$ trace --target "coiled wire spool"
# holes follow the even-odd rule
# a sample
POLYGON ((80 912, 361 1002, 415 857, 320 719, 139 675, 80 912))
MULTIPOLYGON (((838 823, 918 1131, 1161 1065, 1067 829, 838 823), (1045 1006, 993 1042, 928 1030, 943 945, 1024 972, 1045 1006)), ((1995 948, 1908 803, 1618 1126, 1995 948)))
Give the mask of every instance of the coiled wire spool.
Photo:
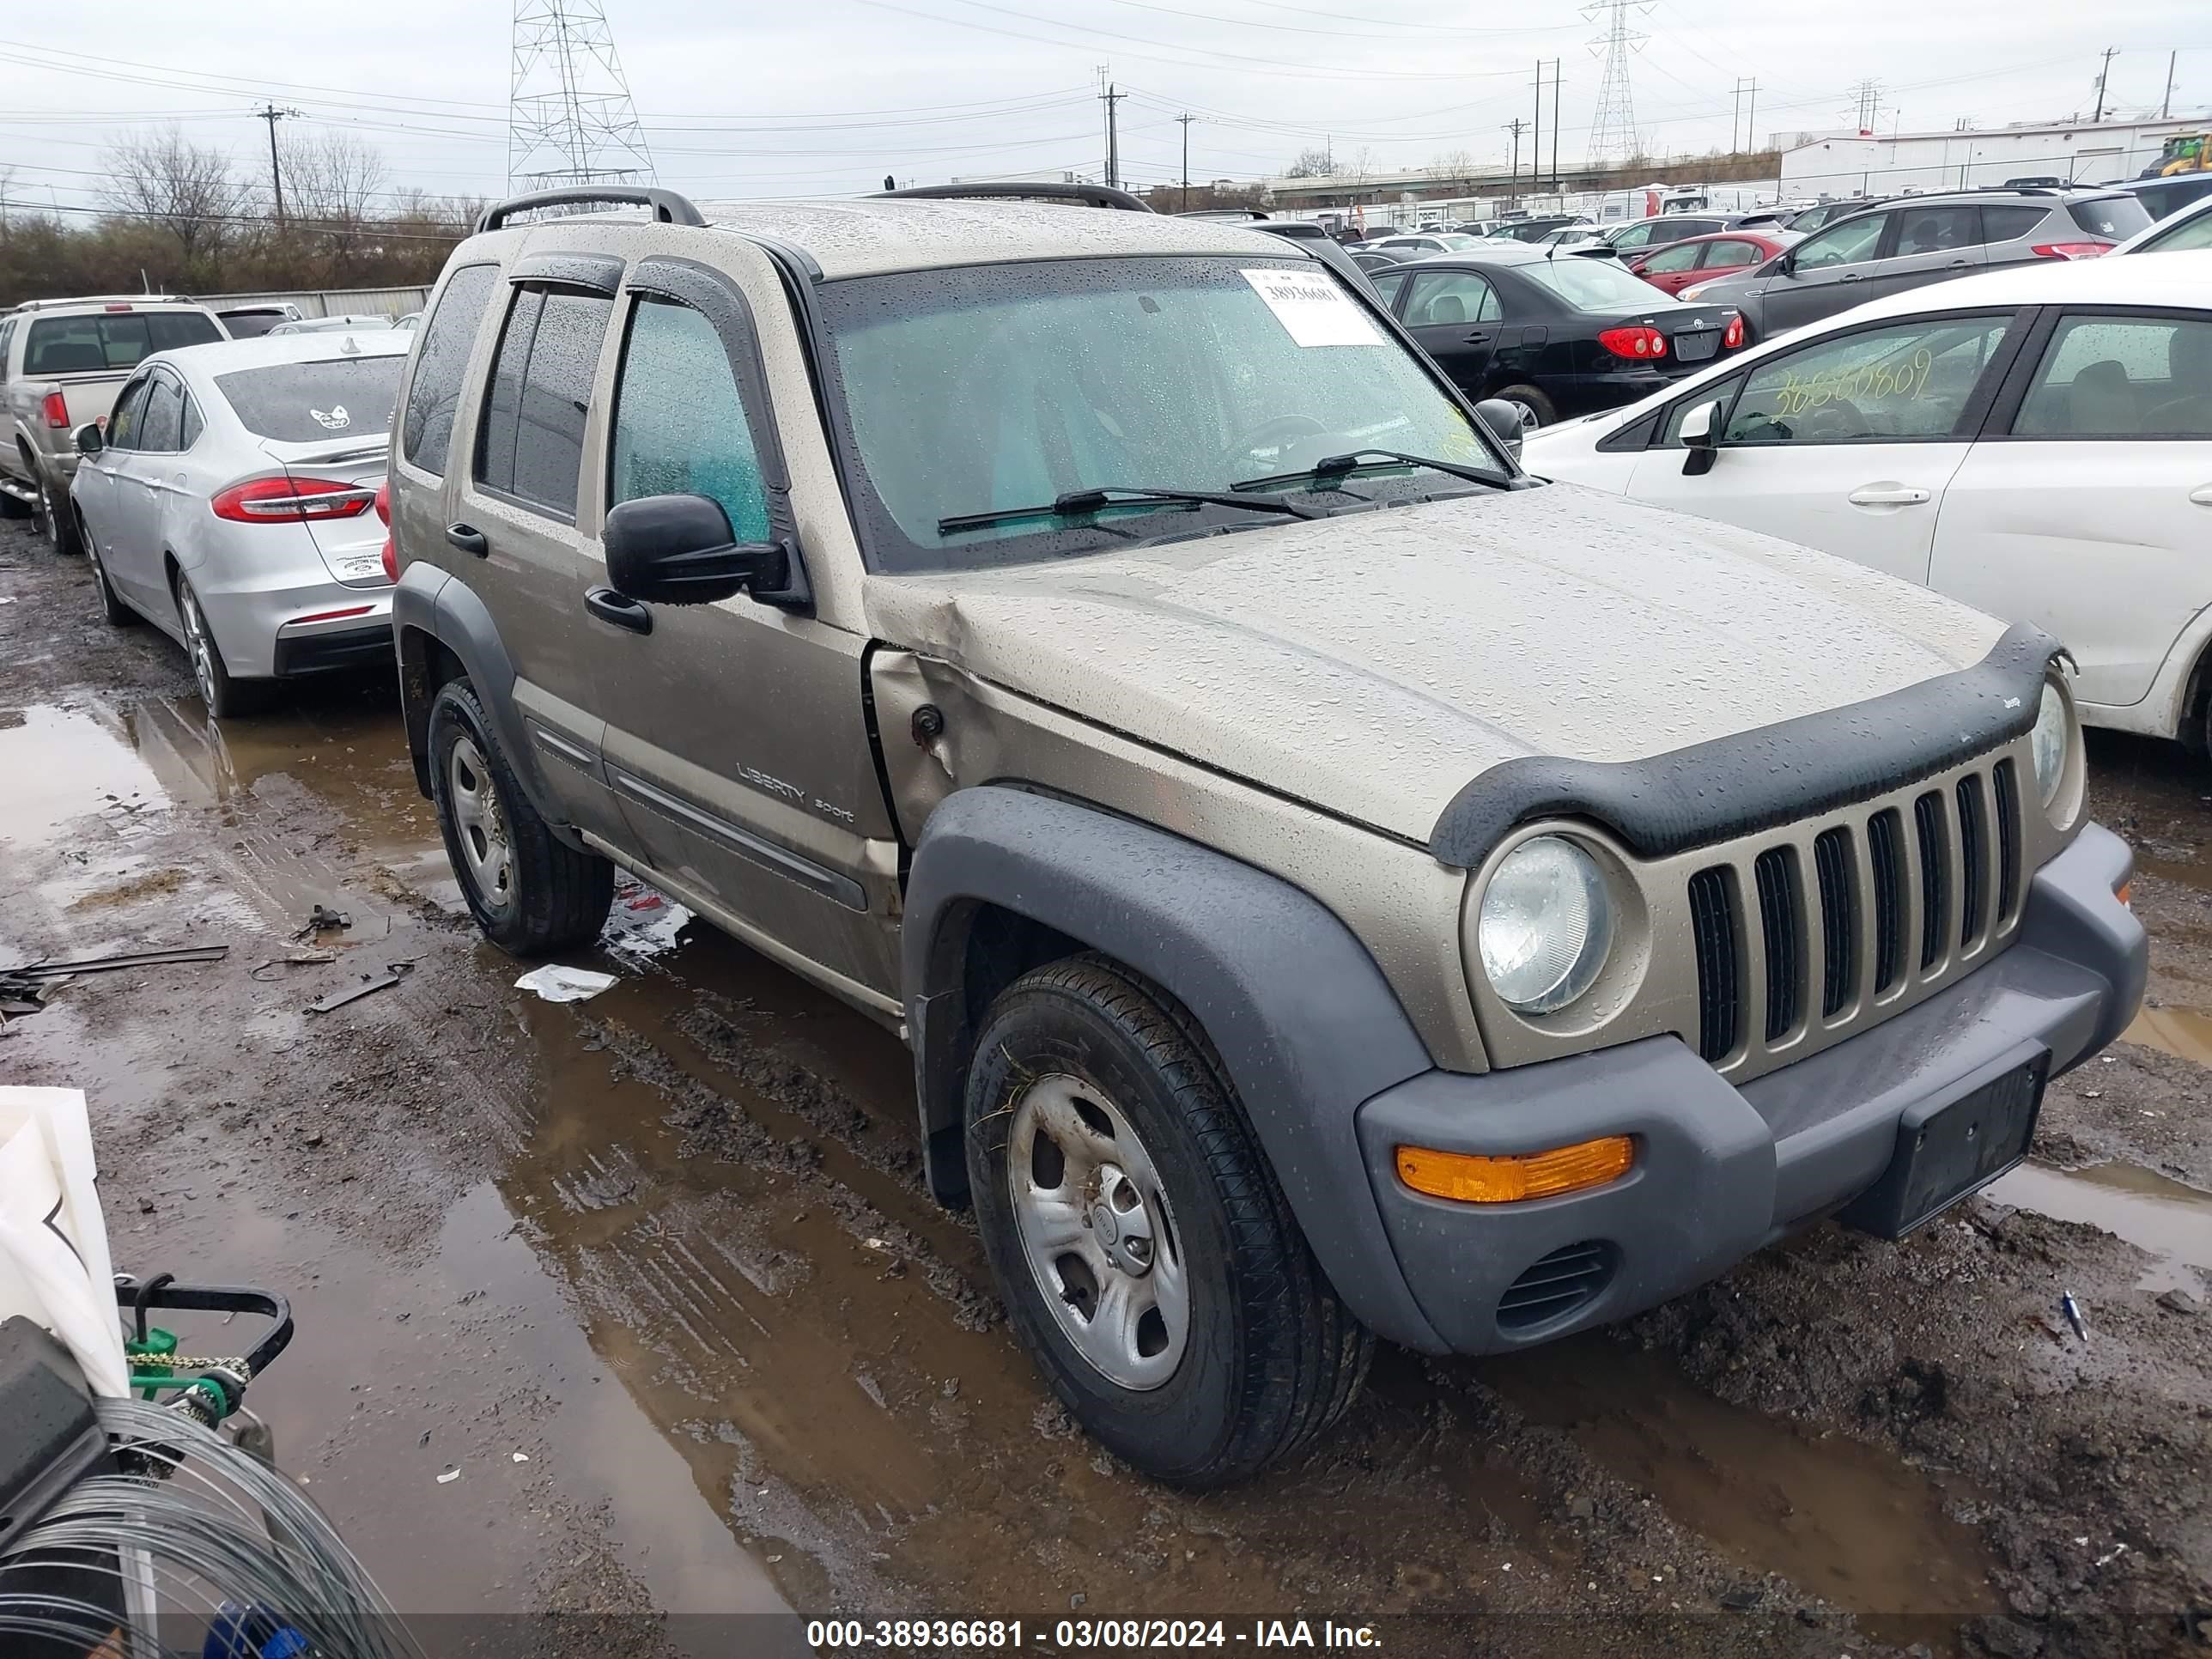
POLYGON ((0 1556, 0 1652, 118 1659, 167 1659, 180 1651, 251 1659, 423 1659, 388 1602, 318 1509, 283 1474, 182 1413, 137 1399, 100 1399, 95 1408, 116 1455, 116 1470, 81 1479, 0 1556))

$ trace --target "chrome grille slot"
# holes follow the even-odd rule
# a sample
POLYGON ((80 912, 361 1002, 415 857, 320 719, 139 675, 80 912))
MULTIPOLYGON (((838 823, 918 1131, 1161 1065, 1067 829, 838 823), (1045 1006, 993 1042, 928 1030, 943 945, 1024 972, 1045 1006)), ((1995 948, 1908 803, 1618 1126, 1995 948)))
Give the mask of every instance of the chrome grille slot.
POLYGON ((1832 1018, 1850 1000, 1856 969, 1856 930, 1857 919, 1849 832, 1840 827, 1823 831, 1814 842, 1814 861, 1821 914, 1822 1018, 1832 1018))
POLYGON ((2010 921, 2017 912, 2021 857, 2021 833, 2015 767, 2010 758, 2000 761, 1992 771, 1997 831, 1999 864, 1997 921, 2000 927, 2010 921))
POLYGON ((1985 811, 1982 778, 1971 773, 1959 780, 1954 787, 1961 864, 1960 944, 1964 950, 1980 943, 1987 911, 1984 884, 1991 872, 1985 842, 1985 811))
POLYGON ((1736 918, 1730 872, 1724 866, 1700 871, 1689 878, 1688 890, 1700 1008, 1698 1053, 1710 1062, 1723 1060, 1736 1048, 1741 1020, 1736 918))
POLYGON ((1904 944, 1906 924, 1905 871, 1900 815, 1894 809, 1876 813, 1868 822, 1868 838, 1874 885, 1875 994, 1886 994, 1899 982, 1904 970, 1904 944))
POLYGON ((1765 1036, 1769 1044, 1778 1041, 1796 1027, 1802 1006, 1803 907, 1795 859, 1790 849, 1777 847, 1759 854, 1754 862, 1754 880, 1759 900, 1765 957, 1765 1036))
POLYGON ((1919 796, 1913 804, 1920 877, 1922 921, 1920 967, 1924 971, 1933 967, 1942 955, 1948 938, 1948 853, 1942 794, 1931 791, 1919 796))

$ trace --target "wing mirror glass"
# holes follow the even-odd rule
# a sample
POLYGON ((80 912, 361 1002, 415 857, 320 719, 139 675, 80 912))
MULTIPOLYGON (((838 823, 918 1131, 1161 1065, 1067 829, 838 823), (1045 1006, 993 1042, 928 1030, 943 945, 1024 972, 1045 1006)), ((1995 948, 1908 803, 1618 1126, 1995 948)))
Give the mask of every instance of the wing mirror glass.
POLYGON ((713 603, 745 591, 774 592, 788 585, 791 560, 787 549, 777 543, 742 544, 735 542, 726 511, 719 502, 706 495, 686 494, 643 497, 619 503, 607 514, 602 534, 610 585, 621 593, 638 601, 678 605, 713 603))
POLYGON ((97 423, 88 423, 77 428, 73 437, 76 447, 81 454, 88 456, 101 453, 105 447, 104 433, 97 423))
POLYGON ((1525 428, 1520 406, 1501 398, 1483 399, 1476 404, 1476 412, 1493 437, 1498 439, 1516 462, 1520 459, 1525 428))
POLYGON ((1677 431, 1686 451, 1684 474, 1695 477, 1710 471, 1717 460, 1720 407, 1718 401, 1710 401, 1693 407, 1685 414, 1677 431))

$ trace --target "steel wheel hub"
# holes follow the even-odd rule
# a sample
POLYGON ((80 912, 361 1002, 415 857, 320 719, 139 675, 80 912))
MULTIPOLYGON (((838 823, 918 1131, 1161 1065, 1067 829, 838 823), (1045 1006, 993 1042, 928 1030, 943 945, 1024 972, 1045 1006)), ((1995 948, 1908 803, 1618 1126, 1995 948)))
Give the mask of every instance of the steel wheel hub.
POLYGON ((479 897, 489 908, 504 908, 512 900, 512 859, 502 810, 484 757, 471 738, 464 734, 456 740, 448 756, 447 778, 450 801, 464 862, 479 897))
POLYGON ((1135 1390, 1156 1389, 1172 1376, 1188 1340, 1189 1289, 1173 1218, 1149 1154, 1118 1108, 1093 1085, 1066 1074, 1049 1074, 1030 1081, 1016 1103, 1008 1146, 1008 1177, 1019 1244, 1044 1301, 1071 1345, 1108 1381, 1135 1390))

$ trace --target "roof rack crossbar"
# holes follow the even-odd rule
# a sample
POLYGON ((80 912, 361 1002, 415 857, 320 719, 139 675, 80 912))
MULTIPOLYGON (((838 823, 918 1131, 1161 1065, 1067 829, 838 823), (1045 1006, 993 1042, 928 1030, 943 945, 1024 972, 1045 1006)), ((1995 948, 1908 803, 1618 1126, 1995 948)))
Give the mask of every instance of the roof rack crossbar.
POLYGON ((598 185, 549 189, 514 197, 484 210, 475 228, 479 234, 500 228, 516 216, 545 208, 572 205, 636 205, 650 208, 657 222, 695 227, 703 226, 708 222, 690 199, 676 191, 656 187, 598 185))
POLYGON ((985 181, 970 184, 914 186, 874 193, 878 199, 986 199, 1075 202, 1092 207, 1147 212, 1154 211, 1147 203, 1132 193, 1113 186, 1072 182, 985 181))

